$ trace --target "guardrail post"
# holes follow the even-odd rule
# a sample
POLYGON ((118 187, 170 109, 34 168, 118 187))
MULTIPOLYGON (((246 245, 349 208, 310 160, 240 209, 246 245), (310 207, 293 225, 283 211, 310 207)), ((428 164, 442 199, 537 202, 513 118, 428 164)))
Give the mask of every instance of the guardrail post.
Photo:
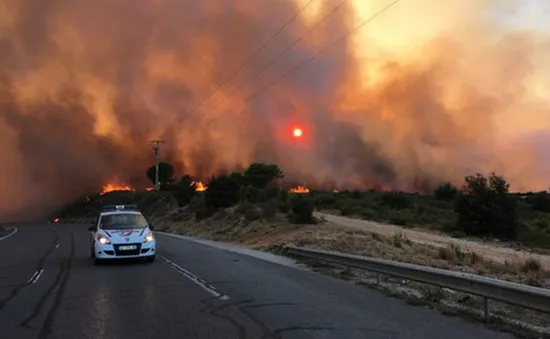
POLYGON ((491 315, 490 312, 489 298, 485 297, 484 298, 484 318, 485 322, 489 322, 490 320, 491 315))

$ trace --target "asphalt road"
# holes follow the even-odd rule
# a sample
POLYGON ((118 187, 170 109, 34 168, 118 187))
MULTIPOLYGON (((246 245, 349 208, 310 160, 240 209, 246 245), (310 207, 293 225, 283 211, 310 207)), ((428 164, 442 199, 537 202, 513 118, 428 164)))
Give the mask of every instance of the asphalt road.
POLYGON ((455 317, 448 317, 429 309, 407 305, 402 301, 384 296, 378 292, 292 266, 263 259, 183 239, 157 235, 160 258, 152 264, 136 262, 94 266, 89 256, 89 241, 86 225, 26 225, 17 226, 18 232, 0 242, 0 339, 39 338, 186 338, 222 339, 269 338, 301 339, 318 338, 360 338, 379 339, 402 338, 450 339, 457 338, 481 339, 512 338, 508 335, 492 331, 479 324, 470 323, 455 317))

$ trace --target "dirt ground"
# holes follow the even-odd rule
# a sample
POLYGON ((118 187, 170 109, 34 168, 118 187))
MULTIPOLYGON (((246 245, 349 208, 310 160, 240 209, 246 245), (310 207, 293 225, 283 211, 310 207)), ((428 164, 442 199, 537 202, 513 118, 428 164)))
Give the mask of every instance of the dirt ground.
POLYGON ((448 246, 452 244, 460 247, 467 252, 480 254, 483 258, 502 264, 511 263, 520 263, 530 259, 538 261, 545 270, 550 270, 550 255, 540 254, 518 249, 505 247, 510 245, 496 242, 484 242, 472 240, 458 239, 441 234, 436 234, 432 231, 424 230, 411 230, 398 226, 357 219, 348 218, 331 214, 317 212, 316 217, 323 218, 331 223, 340 225, 352 229, 368 231, 382 235, 389 236, 396 233, 401 233, 408 239, 414 243, 431 246, 439 248, 448 246))

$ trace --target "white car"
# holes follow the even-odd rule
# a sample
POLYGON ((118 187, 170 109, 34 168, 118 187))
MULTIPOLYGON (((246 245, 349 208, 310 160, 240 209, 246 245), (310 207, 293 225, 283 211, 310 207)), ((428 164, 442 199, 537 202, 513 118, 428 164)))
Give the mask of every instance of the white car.
POLYGON ((114 206, 106 206, 102 209, 95 225, 89 228, 91 232, 91 255, 97 264, 104 260, 112 259, 143 258, 150 262, 154 261, 156 253, 156 243, 152 228, 148 223, 146 219, 134 205, 116 205, 114 206))

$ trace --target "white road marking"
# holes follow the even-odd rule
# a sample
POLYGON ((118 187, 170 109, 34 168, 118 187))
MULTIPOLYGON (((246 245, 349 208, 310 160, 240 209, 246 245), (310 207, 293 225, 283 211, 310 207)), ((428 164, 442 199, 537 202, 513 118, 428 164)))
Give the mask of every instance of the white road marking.
POLYGON ((40 278, 44 271, 43 269, 39 269, 41 270, 37 272, 35 272, 34 279, 33 278, 30 282, 31 284, 35 284, 40 278))
POLYGON ((55 245, 55 249, 59 248, 60 244, 59 243, 55 245))
POLYGON ((182 267, 163 256, 159 254, 159 257, 165 261, 177 271, 188 278, 192 282, 199 286, 211 295, 221 300, 229 300, 229 296, 226 295, 216 290, 216 288, 210 285, 205 281, 199 277, 188 271, 182 267))
POLYGON ((30 283, 32 282, 30 281, 34 281, 33 280, 38 273, 38 271, 33 272, 33 275, 27 280, 27 284, 30 283))
POLYGON ((0 241, 3 240, 4 240, 15 234, 18 230, 17 228, 13 227, 12 226, 13 231, 8 234, 2 237, 0 237, 0 241))

